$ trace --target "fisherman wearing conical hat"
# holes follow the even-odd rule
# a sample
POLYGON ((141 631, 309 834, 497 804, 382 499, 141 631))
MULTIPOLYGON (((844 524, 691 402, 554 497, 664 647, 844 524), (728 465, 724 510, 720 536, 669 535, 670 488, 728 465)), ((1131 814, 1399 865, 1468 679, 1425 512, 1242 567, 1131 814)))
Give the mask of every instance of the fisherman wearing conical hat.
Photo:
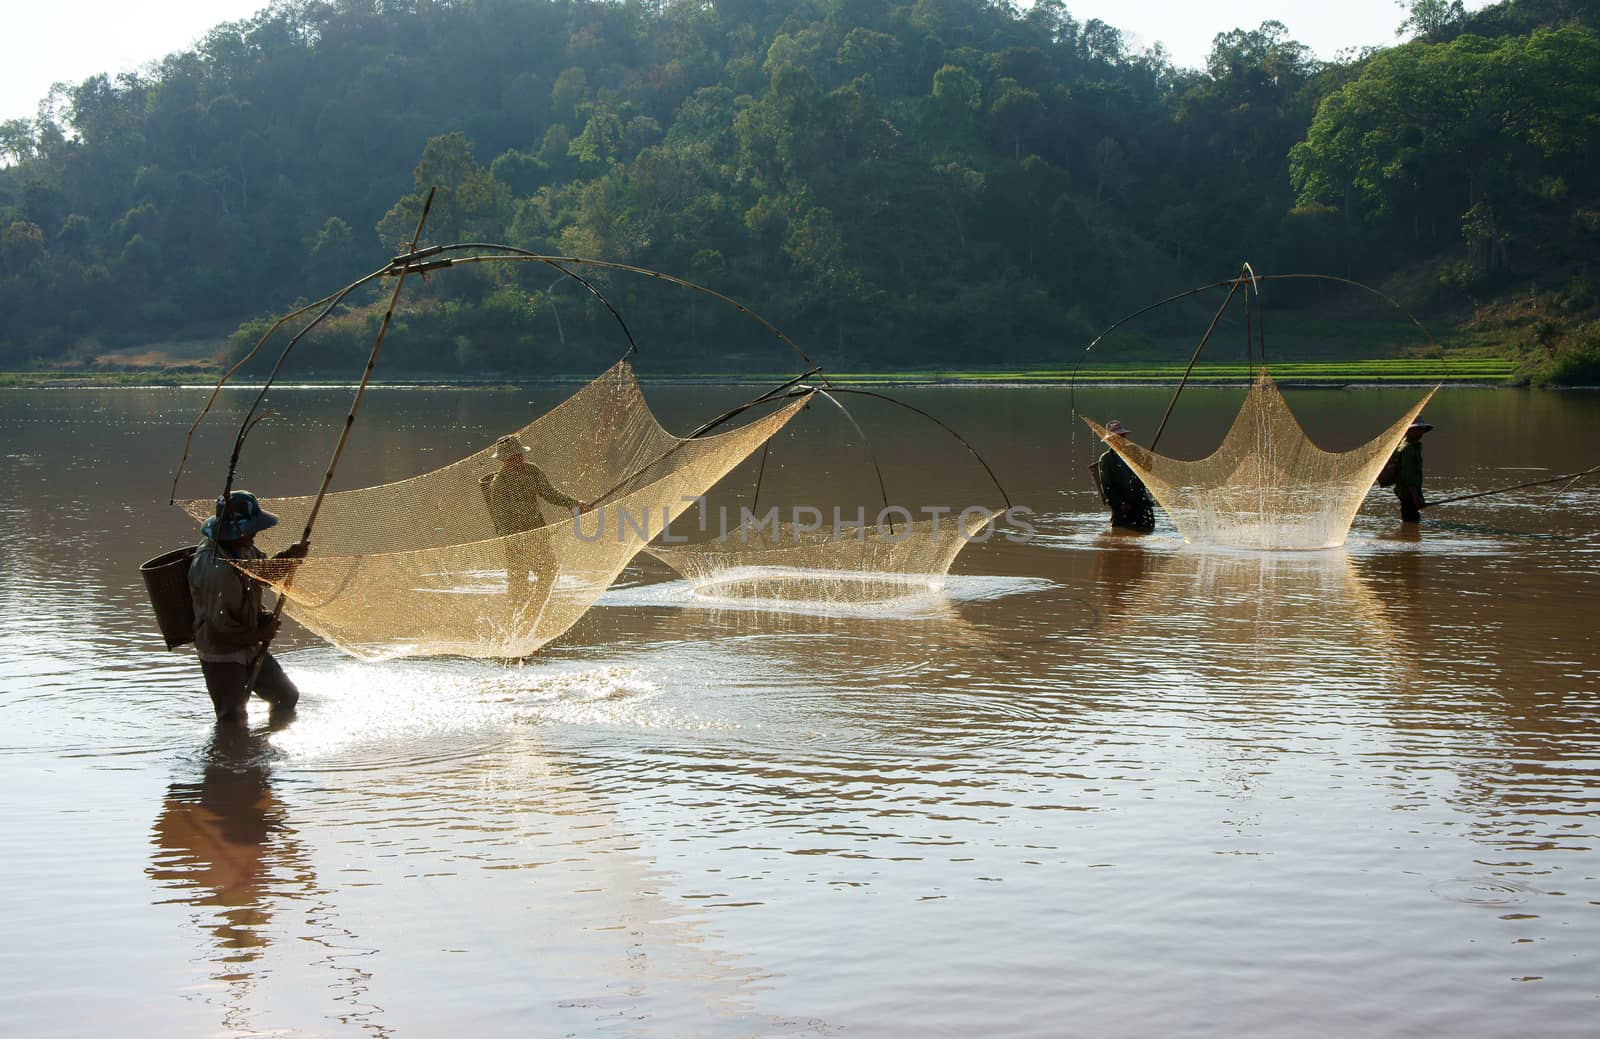
MULTIPOLYGON (((498 470, 482 478, 481 484, 496 536, 505 537, 545 527, 551 521, 544 511, 545 504, 566 510, 587 508, 586 504, 560 490, 538 466, 525 458, 528 450, 517 435, 507 435, 496 441, 491 457, 501 465, 498 470)), ((520 608, 531 602, 530 577, 540 582, 541 599, 548 598, 557 563, 545 537, 521 537, 507 541, 507 592, 511 605, 520 608)))
POLYGON ((1406 429, 1404 442, 1395 454, 1396 472, 1393 490, 1400 504, 1402 522, 1407 523, 1420 523, 1420 509, 1426 505, 1422 489, 1423 471, 1421 439, 1423 435, 1434 427, 1419 416, 1406 429))
MULTIPOLYGON (((277 516, 262 509, 255 494, 241 490, 217 499, 217 512, 201 525, 202 538, 187 574, 194 611, 194 641, 218 723, 241 724, 247 721, 246 708, 252 690, 270 703, 276 717, 293 711, 300 693, 267 648, 279 625, 273 614, 262 609, 262 585, 231 562, 268 558, 254 543, 255 535, 277 524, 277 516)), ((309 548, 303 542, 281 552, 273 558, 303 558, 309 548)))
MULTIPOLYGON (((1111 509, 1111 526, 1141 532, 1153 531, 1155 523, 1152 501, 1143 483, 1115 450, 1108 449, 1099 458, 1095 468, 1096 480, 1103 502, 1111 509)), ((1104 428, 1112 437, 1126 437, 1130 432, 1118 419, 1112 419, 1104 428)))

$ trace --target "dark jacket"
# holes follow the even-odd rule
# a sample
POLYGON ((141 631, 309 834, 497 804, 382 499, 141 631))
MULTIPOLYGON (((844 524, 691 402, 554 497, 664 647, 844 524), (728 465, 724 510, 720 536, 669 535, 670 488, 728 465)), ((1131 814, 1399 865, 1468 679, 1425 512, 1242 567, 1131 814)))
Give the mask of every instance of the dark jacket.
MULTIPOLYGON (((200 659, 212 662, 248 663, 254 657, 262 615, 262 585, 231 565, 225 550, 212 538, 203 538, 189 568, 188 579, 194 610, 195 645, 200 659)), ((266 554, 252 545, 240 558, 264 559, 266 554)))
POLYGON ((1422 447, 1420 439, 1406 440, 1396 454, 1398 465, 1394 491, 1397 496, 1404 496, 1403 489, 1420 491, 1423 481, 1422 447))
POLYGON ((1098 460, 1098 473, 1102 498, 1111 511, 1112 526, 1144 531, 1152 530, 1155 524, 1153 503, 1144 484, 1123 459, 1114 450, 1107 450, 1098 460))
POLYGON ((1127 464, 1115 451, 1107 450, 1100 457, 1098 462, 1101 492, 1104 503, 1114 510, 1120 510, 1144 504, 1150 501, 1147 489, 1127 464))

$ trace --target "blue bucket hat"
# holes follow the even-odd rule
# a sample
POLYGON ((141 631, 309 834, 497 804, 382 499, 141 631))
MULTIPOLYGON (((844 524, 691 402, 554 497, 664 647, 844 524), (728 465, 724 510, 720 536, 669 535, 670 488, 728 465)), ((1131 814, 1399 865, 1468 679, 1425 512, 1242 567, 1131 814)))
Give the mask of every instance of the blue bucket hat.
POLYGON ((217 500, 217 514, 203 522, 202 535, 217 541, 234 541, 243 539, 275 526, 279 517, 262 509, 256 496, 248 491, 238 490, 225 497, 219 496, 217 500))

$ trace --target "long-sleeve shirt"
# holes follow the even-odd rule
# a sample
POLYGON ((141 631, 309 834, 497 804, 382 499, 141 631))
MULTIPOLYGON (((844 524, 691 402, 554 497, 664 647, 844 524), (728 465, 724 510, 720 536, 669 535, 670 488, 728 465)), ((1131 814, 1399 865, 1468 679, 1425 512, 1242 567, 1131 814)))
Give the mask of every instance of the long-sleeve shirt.
POLYGON ((514 463, 502 466, 489 480, 485 495, 494 529, 499 536, 546 526, 549 520, 541 509, 541 501, 563 509, 579 507, 581 501, 558 490, 540 468, 526 463, 514 463))
POLYGON ((1394 493, 1400 494, 1403 488, 1420 490, 1423 482, 1422 446, 1420 440, 1407 440, 1397 452, 1398 467, 1394 493))
MULTIPOLYGON (((200 659, 213 662, 247 663, 253 659, 256 643, 251 637, 257 629, 262 609, 262 586, 231 565, 227 554, 216 541, 206 537, 201 542, 191 563, 188 578, 194 610, 195 645, 200 659)), ((262 559, 266 555, 252 544, 239 558, 262 559)))

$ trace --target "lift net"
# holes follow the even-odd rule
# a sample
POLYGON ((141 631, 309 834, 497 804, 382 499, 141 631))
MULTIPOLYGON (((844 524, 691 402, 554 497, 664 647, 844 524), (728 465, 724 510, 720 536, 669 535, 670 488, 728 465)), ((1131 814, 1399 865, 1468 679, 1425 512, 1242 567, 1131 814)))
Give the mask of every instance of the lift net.
POLYGON ((812 527, 785 523, 749 523, 712 541, 678 546, 656 543, 646 550, 678 572, 701 594, 714 598, 861 605, 939 591, 959 551, 989 525, 996 513, 976 507, 937 520, 868 524, 812 527))
POLYGON ((1316 549, 1340 546, 1378 472, 1402 439, 1405 430, 1436 391, 1430 391, 1387 430, 1364 445, 1347 452, 1329 453, 1312 443, 1288 407, 1274 381, 1263 366, 1220 448, 1205 459, 1185 461, 1159 455, 1108 432, 1093 420, 1084 420, 1138 475, 1187 542, 1256 549, 1316 549))
MULTIPOLYGON (((258 560, 239 565, 285 597, 285 611, 305 627, 359 658, 435 655, 512 658, 528 655, 568 630, 605 590, 638 551, 696 499, 786 424, 807 401, 804 396, 729 432, 683 439, 669 434, 649 410, 628 362, 622 361, 549 412, 515 432, 523 447, 521 478, 491 481, 507 464, 494 445, 442 468, 399 482, 327 494, 314 524, 309 557, 301 561, 258 560)), ((281 522, 256 538, 268 555, 295 542, 312 507, 313 497, 262 499, 281 522)), ((179 503, 198 520, 214 515, 213 500, 179 503)))

